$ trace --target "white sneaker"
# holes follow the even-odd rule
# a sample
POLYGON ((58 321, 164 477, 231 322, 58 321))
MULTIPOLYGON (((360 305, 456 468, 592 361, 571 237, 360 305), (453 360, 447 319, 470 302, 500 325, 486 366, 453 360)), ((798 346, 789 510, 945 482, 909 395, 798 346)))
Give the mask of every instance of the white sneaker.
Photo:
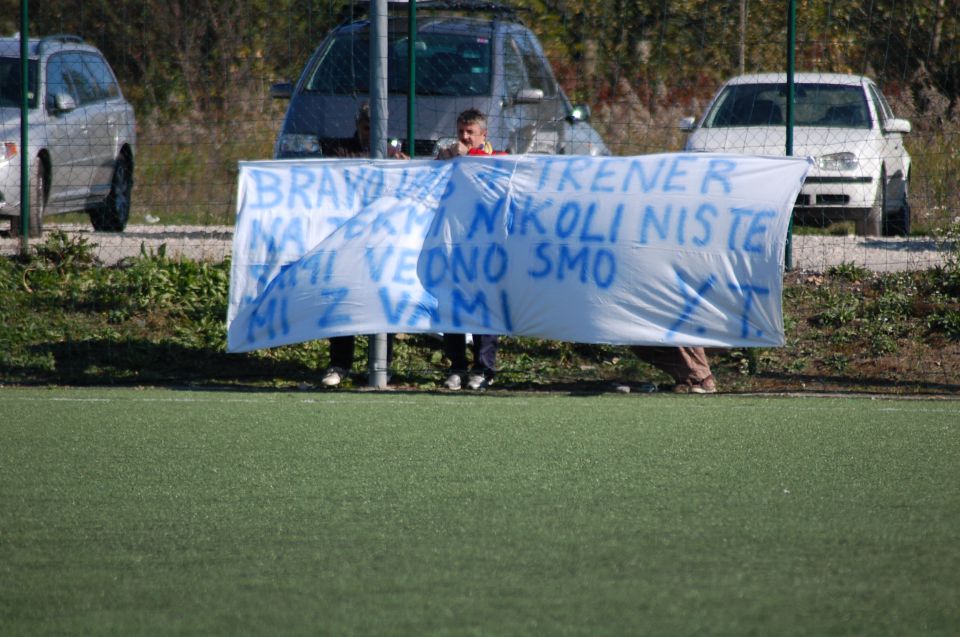
POLYGON ((484 375, 480 374, 470 374, 468 381, 468 387, 472 390, 477 390, 484 389, 489 386, 489 382, 484 375))
POLYGON ((447 379, 444 382, 444 386, 449 390, 455 391, 461 389, 461 385, 462 383, 460 375, 458 373, 454 373, 449 375, 447 379))
POLYGON ((336 387, 341 383, 345 374, 344 370, 337 368, 329 368, 321 381, 324 386, 331 387, 336 387))

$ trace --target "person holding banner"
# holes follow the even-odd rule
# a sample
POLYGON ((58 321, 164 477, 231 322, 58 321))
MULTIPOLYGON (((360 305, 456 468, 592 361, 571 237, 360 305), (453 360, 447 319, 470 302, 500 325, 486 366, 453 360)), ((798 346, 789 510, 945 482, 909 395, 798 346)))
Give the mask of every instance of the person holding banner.
POLYGON ((507 153, 500 151, 495 151, 491 143, 486 140, 487 130, 486 116, 478 109, 472 108, 466 110, 459 115, 457 121, 457 142, 439 150, 436 158, 442 160, 455 158, 459 156, 480 155, 502 155, 507 153))
MULTIPOLYGON (((321 381, 325 387, 337 387, 348 374, 352 367, 355 355, 355 335, 329 338, 330 362, 321 381)), ((362 102, 359 107, 356 117, 356 130, 353 137, 334 151, 337 157, 345 158, 370 156, 370 142, 371 122, 370 107, 368 102, 362 102)), ((389 367, 392 361, 394 334, 387 334, 387 366, 389 367)), ((388 156, 397 159, 409 159, 406 155, 393 146, 388 146, 388 156)))
POLYGON ((635 346, 630 349, 638 358, 656 367, 674 379, 673 393, 709 394, 716 393, 716 384, 704 348, 700 347, 677 347, 635 346))
MULTIPOLYGON (((461 390, 464 375, 466 375, 467 385, 472 390, 486 389, 492 383, 495 375, 496 357, 499 343, 498 335, 473 334, 471 348, 473 356, 473 365, 467 374, 468 364, 466 353, 466 334, 459 333, 444 333, 443 338, 444 353, 451 363, 451 372, 443 384, 449 390, 461 390)), ((459 156, 507 154, 501 151, 495 151, 486 138, 487 132, 486 116, 478 109, 472 108, 462 112, 457 118, 457 142, 439 150, 437 156, 439 160, 453 159, 459 156)))
MULTIPOLYGON (((371 122, 370 107, 368 102, 362 102, 358 108, 356 119, 356 130, 353 137, 340 145, 334 151, 335 156, 342 158, 365 157, 370 157, 370 142, 371 122)), ((409 157, 396 146, 389 144, 387 150, 388 158, 399 159, 409 159, 409 157)))

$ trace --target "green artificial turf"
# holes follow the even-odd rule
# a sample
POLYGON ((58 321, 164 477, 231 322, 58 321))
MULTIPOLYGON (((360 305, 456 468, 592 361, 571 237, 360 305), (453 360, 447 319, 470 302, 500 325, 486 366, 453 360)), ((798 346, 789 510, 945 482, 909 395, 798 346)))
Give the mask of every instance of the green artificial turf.
POLYGON ((311 392, 272 393, 153 390, 1 389, 0 401, 0 631, 5 635, 648 635, 957 635, 960 624, 960 401, 942 401, 609 394, 600 396, 311 392))

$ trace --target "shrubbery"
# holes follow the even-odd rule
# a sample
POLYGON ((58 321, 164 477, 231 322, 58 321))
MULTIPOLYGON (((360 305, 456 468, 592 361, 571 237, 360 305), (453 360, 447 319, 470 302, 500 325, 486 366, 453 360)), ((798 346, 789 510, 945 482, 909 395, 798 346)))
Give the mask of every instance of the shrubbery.
MULTIPOLYGON (((230 265, 169 259, 162 250, 108 267, 98 264, 90 244, 55 231, 25 259, 0 258, 0 285, 9 292, 0 297, 0 318, 6 327, 0 334, 0 381, 7 383, 126 384, 232 384, 311 387, 328 360, 325 340, 243 354, 225 354, 225 321, 230 265)), ((784 292, 786 347, 758 350, 720 350, 711 352, 715 372, 724 391, 797 391, 805 388, 886 391, 960 391, 960 251, 957 228, 942 237, 949 256, 945 266, 924 272, 877 274, 846 264, 822 274, 788 272, 784 292)), ((506 338, 502 347, 500 385, 504 387, 591 390, 607 387, 612 382, 667 381, 658 371, 640 362, 624 347, 578 344, 527 338, 506 338)), ((394 383, 403 387, 434 388, 445 370, 438 340, 429 335, 401 335, 396 345, 394 383)), ((365 350, 360 346, 353 385, 362 385, 365 350)))

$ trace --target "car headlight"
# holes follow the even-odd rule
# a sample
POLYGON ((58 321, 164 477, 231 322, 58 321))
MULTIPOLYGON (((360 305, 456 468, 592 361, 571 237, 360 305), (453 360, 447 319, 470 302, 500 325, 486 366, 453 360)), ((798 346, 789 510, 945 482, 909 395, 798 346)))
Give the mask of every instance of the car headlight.
POLYGON ((819 168, 823 170, 842 171, 849 171, 857 169, 858 165, 858 161, 854 153, 848 152, 841 152, 817 157, 817 164, 819 168))
POLYGON ((317 136, 304 134, 281 134, 277 141, 276 155, 280 156, 291 154, 310 154, 317 155, 321 154, 321 149, 320 142, 317 136))

